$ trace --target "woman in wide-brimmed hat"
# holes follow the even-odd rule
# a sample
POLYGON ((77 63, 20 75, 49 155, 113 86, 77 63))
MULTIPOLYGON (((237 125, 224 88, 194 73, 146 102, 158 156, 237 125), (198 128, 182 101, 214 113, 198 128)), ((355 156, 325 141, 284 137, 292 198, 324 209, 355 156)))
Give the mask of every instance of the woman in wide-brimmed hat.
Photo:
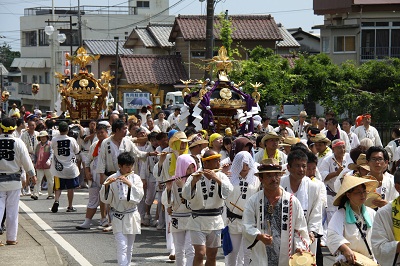
POLYGON ((328 228, 327 245, 332 254, 338 254, 337 260, 347 261, 352 264, 357 260, 354 251, 373 259, 371 244, 371 230, 375 214, 374 210, 364 205, 367 198, 368 193, 375 191, 378 185, 378 181, 364 178, 346 175, 340 188, 334 200, 333 205, 339 207, 339 210, 335 212, 329 223, 328 228))

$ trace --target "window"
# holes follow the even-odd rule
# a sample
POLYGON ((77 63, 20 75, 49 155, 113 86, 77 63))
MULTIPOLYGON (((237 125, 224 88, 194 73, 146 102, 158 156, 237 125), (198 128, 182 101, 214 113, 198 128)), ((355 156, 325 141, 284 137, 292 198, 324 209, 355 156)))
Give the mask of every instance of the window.
POLYGON ((335 36, 334 39, 334 52, 355 52, 355 36, 335 36))
POLYGON ((23 75, 22 77, 22 81, 23 83, 27 83, 27 75, 23 75))
POLYGON ((49 72, 45 72, 45 82, 43 83, 47 84, 50 84, 50 73, 49 72))
POLYGON ((39 46, 49 46, 49 37, 42 28, 41 30, 40 28, 39 33, 39 46))
POLYGON ((66 35, 66 39, 64 43, 60 43, 60 46, 79 46, 79 37, 78 30, 74 30, 70 31, 69 29, 60 29, 59 32, 61 35, 62 33, 66 35))
POLYGON ((37 75, 33 75, 32 78, 32 83, 37 83, 38 79, 37 75))
POLYGON ((145 8, 149 8, 150 6, 150 5, 149 1, 137 1, 137 7, 145 8))
POLYGON ((330 53, 330 38, 328 37, 322 37, 322 53, 330 53))
POLYGON ((369 22, 367 23, 362 23, 361 36, 361 60, 383 59, 390 57, 395 57, 400 58, 400 22, 369 22))
POLYGON ((26 32, 23 32, 23 43, 25 47, 33 46, 37 46, 37 32, 35 31, 30 31, 26 32))
POLYGON ((41 75, 39 75, 39 84, 43 84, 43 76, 41 75))
POLYGON ((204 58, 205 56, 205 51, 192 51, 191 54, 192 58, 204 58))

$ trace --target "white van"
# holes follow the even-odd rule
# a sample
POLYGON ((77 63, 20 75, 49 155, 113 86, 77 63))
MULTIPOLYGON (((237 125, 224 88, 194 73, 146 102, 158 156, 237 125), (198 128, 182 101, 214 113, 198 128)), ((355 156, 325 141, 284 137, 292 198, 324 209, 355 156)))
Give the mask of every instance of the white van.
POLYGON ((182 92, 180 91, 176 91, 174 92, 168 92, 166 95, 165 99, 165 103, 166 105, 170 105, 170 100, 172 100, 172 104, 175 106, 179 107, 183 106, 184 102, 183 101, 182 92))

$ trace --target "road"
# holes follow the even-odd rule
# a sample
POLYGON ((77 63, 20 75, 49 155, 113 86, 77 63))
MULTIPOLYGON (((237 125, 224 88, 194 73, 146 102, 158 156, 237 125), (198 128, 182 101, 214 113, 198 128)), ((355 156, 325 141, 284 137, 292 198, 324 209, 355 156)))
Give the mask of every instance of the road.
MULTIPOLYGON (((21 204, 20 202, 21 213, 26 219, 54 243, 56 244, 61 254, 67 265, 71 266, 80 265, 114 265, 117 263, 116 256, 116 246, 112 233, 104 233, 95 226, 89 230, 76 230, 75 227, 84 221, 86 206, 88 199, 88 189, 80 189, 75 192, 74 202, 77 212, 71 213, 66 213, 67 199, 65 192, 61 195, 59 213, 52 213, 50 210, 54 200, 47 200, 45 195, 40 196, 36 201, 27 196, 21 197, 21 204)), ((132 265, 153 265, 153 266, 173 264, 168 258, 169 253, 166 249, 165 234, 165 230, 158 230, 152 227, 142 227, 142 235, 137 235, 135 240, 132 265)), ((332 256, 324 256, 324 265, 332 265, 333 261, 332 256)), ((224 258, 222 252, 220 248, 217 265, 223 265, 224 258)), ((99 220, 99 213, 94 217, 96 222, 99 220)), ((328 254, 326 249, 324 249, 324 254, 328 254)))

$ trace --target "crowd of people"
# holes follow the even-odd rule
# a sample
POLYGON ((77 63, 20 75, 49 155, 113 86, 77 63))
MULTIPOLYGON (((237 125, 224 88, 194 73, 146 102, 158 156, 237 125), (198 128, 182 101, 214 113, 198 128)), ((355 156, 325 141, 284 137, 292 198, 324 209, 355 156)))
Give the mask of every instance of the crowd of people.
POLYGON ((226 265, 323 265, 322 247, 327 246, 331 254, 336 256, 337 264, 362 262, 366 265, 400 265, 398 254, 400 250, 400 173, 397 169, 400 161, 400 129, 393 129, 393 139, 384 147, 377 130, 371 124, 371 115, 363 114, 354 122, 350 119, 344 119, 341 125, 330 111, 325 118, 309 117, 305 111, 300 112, 298 121, 288 118, 278 118, 278 127, 271 126, 269 117, 254 116, 255 132, 237 136, 231 128, 226 128, 224 134, 212 133, 189 126, 182 132, 176 126, 180 121, 179 107, 169 114, 157 107, 155 117, 145 106, 135 117, 113 111, 107 120, 91 121, 85 126, 74 120, 70 124, 51 113, 44 115, 38 110, 22 113, 15 105, 1 122, 0 149, 0 203, 1 233, 6 232, 8 245, 17 245, 18 213, 19 196, 28 196, 37 201, 47 189, 45 196, 53 213, 59 212, 61 192, 67 190, 67 212, 76 212, 73 202, 74 191, 78 188, 88 188, 89 198, 83 222, 75 227, 78 231, 96 227, 105 232, 113 232, 117 246, 118 265, 130 265, 135 235, 140 233, 142 227, 152 226, 164 231, 170 259, 178 265, 204 265, 215 265, 219 247, 223 250, 226 265), (98 209, 100 218, 95 220, 98 209))

